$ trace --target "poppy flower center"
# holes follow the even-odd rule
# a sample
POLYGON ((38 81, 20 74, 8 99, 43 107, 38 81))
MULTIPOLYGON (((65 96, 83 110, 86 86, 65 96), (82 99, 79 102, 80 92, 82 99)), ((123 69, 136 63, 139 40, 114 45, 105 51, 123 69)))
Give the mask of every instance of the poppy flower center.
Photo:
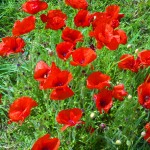
POLYGON ((103 99, 100 101, 100 105, 101 107, 105 107, 107 104, 106 100, 103 99))
POLYGON ((62 54, 63 58, 64 57, 67 55, 64 51, 62 54))
POLYGON ((145 103, 146 102, 150 100, 150 96, 146 95, 144 98, 145 103))
POLYGON ((129 67, 132 68, 134 67, 135 62, 134 61, 130 61, 128 64, 129 67))
POLYGON ((13 47, 13 49, 12 47, 13 51, 16 51, 17 47, 13 47))
POLYGON ((72 120, 67 121, 70 123, 68 124, 75 125, 75 122, 72 120))
POLYGON ((60 82, 58 82, 58 84, 57 82, 55 86, 60 86, 64 85, 60 82))
POLYGON ((84 62, 84 60, 82 60, 81 59, 80 64, 83 64, 84 62))
POLYGON ((43 147, 42 150, 49 150, 51 149, 47 147, 43 147))

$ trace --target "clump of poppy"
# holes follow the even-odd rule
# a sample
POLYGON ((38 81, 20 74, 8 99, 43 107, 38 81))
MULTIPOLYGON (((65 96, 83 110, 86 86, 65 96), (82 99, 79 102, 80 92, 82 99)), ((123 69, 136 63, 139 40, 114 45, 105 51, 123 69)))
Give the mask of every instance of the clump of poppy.
POLYGON ((106 23, 102 23, 97 26, 96 27, 93 31, 90 32, 90 36, 95 38, 97 41, 97 47, 98 49, 102 49, 105 45, 109 50, 116 50, 118 48, 119 44, 126 44, 127 42, 127 37, 126 33, 122 30, 120 29, 114 30, 112 26, 111 28, 111 25, 106 23))
POLYGON ((109 87, 110 85, 110 77, 109 76, 98 71, 96 72, 94 72, 88 76, 87 81, 87 88, 92 89, 100 89, 98 90, 105 88, 105 87, 109 87))
POLYGON ((70 65, 76 66, 80 66, 84 67, 86 66, 95 60, 97 56, 95 52, 94 50, 93 52, 93 50, 89 48, 82 47, 77 49, 72 53, 72 59, 73 59, 70 63, 72 64, 70 65))
POLYGON ((32 14, 36 14, 41 11, 44 10, 46 10, 48 8, 48 4, 46 2, 38 0, 33 0, 35 1, 31 0, 29 0, 22 5, 22 10, 27 13, 32 14))
POLYGON ((66 27, 62 32, 62 38, 64 41, 69 42, 74 44, 75 47, 76 45, 76 43, 80 41, 83 41, 83 36, 81 32, 77 30, 69 28, 70 27, 66 27))
POLYGON ((74 95, 74 93, 71 88, 68 87, 69 82, 73 79, 72 75, 69 71, 65 70, 60 70, 53 61, 53 63, 52 64, 50 68, 44 61, 39 61, 36 66, 35 69, 34 73, 34 77, 38 82, 39 80, 40 85, 40 89, 46 90, 47 89, 53 89, 52 93, 50 95, 50 99, 55 100, 63 100, 68 98, 74 95))
POLYGON ((29 97, 25 96, 21 97, 17 99, 10 105, 10 109, 9 110, 8 115, 10 119, 11 120, 7 123, 17 122, 21 122, 20 123, 24 122, 25 118, 29 116, 32 108, 37 106, 38 105, 36 101, 29 97))
POLYGON ((25 18, 24 18, 22 21, 18 20, 15 22, 13 27, 12 32, 14 36, 18 36, 28 33, 33 30, 35 29, 35 19, 36 21, 35 16, 30 16, 25 18))
POLYGON ((150 109, 150 83, 145 83, 147 82, 143 83, 139 86, 137 90, 138 92, 138 100, 139 102, 144 108, 149 109, 150 109))
POLYGON ((74 22, 77 27, 86 27, 90 26, 91 23, 94 17, 94 14, 89 14, 91 13, 87 10, 79 10, 75 17, 74 18, 74 22))
POLYGON ((23 53, 24 51, 23 49, 25 45, 25 43, 23 39, 19 37, 4 37, 6 38, 2 38, 2 42, 0 44, 0 56, 9 56, 10 54, 21 53, 19 52, 23 53))
POLYGON ((115 86, 114 85, 112 93, 113 97, 121 101, 123 101, 125 96, 129 95, 128 94, 125 90, 125 88, 123 84, 120 84, 115 86))
POLYGON ((76 9, 87 9, 88 5, 87 1, 85 0, 65 0, 65 3, 70 6, 76 9))
POLYGON ((146 140, 150 145, 150 123, 147 123, 145 126, 145 128, 146 132, 144 136, 144 140, 146 140))
POLYGON ((65 22, 67 18, 67 15, 65 14, 60 10, 50 10, 47 15, 43 14, 41 15, 41 19, 43 23, 47 23, 46 24, 45 28, 47 29, 58 30, 64 27, 66 24, 65 22))
POLYGON ((104 89, 102 90, 97 94, 94 95, 94 98, 96 102, 96 106, 99 112, 102 114, 103 110, 105 113, 109 113, 108 112, 112 106, 113 104, 113 99, 112 101, 113 96, 112 95, 112 91, 111 91, 107 89, 104 89))
POLYGON ((92 23, 93 29, 94 30, 90 32, 90 36, 95 38, 97 42, 97 47, 98 49, 102 49, 105 45, 109 50, 116 50, 119 46, 121 44, 126 44, 127 42, 127 36, 125 32, 123 30, 119 29, 114 29, 119 26, 121 18, 125 15, 123 14, 119 14, 120 8, 120 7, 116 5, 112 5, 107 7, 105 12, 98 12, 94 13, 94 19, 92 23))
POLYGON ((75 125, 79 124, 83 124, 84 122, 80 120, 82 116, 82 110, 78 108, 71 108, 73 109, 68 109, 60 111, 57 116, 56 119, 57 122, 61 124, 65 124, 64 125, 61 129, 61 131, 63 131, 67 129, 69 127, 75 126, 75 125))
POLYGON ((73 51, 73 49, 74 45, 72 43, 68 42, 62 42, 58 44, 57 43, 56 50, 57 54, 59 58, 65 61, 69 58, 73 51))
POLYGON ((38 139, 34 144, 31 149, 32 150, 58 150, 58 149, 60 145, 60 140, 57 138, 52 138, 51 139, 50 134, 47 134, 43 136, 38 139))
POLYGON ((136 72, 137 73, 140 67, 140 64, 139 59, 135 59, 134 56, 133 56, 129 54, 125 54, 121 56, 120 61, 118 64, 118 67, 121 69, 125 70, 129 70, 133 72, 136 72))
POLYGON ((97 28, 95 27, 102 23, 105 23, 110 25, 111 27, 116 28, 120 25, 120 21, 122 17, 123 19, 124 15, 125 14, 121 14, 119 13, 120 11, 120 7, 117 5, 109 5, 111 6, 107 6, 105 10, 105 12, 96 12, 95 15, 95 19, 92 24, 93 28, 97 28))
POLYGON ((140 65, 143 67, 149 67, 150 65, 150 50, 144 50, 139 53, 138 54, 138 58, 140 62, 140 65))

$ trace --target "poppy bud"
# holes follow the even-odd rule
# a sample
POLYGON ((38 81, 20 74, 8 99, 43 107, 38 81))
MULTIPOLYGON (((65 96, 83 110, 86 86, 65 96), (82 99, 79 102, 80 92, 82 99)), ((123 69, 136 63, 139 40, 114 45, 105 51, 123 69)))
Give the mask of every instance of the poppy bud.
POLYGON ((131 99, 132 97, 133 96, 129 94, 128 97, 128 99, 131 99))
POLYGON ((92 120, 95 116, 95 113, 93 111, 90 115, 90 117, 92 120))
POLYGON ((142 133, 141 131, 141 135, 143 138, 146 134, 146 132, 144 130, 142 133))
POLYGON ((135 53, 138 53, 139 49, 137 49, 136 48, 135 53))
POLYGON ((117 145, 121 145, 121 141, 120 140, 116 140, 115 144, 117 145))
POLYGON ((129 43, 127 46, 128 49, 132 47, 131 43, 130 45, 129 43))
POLYGON ((106 128, 106 124, 102 123, 100 125, 101 129, 105 129, 106 128))

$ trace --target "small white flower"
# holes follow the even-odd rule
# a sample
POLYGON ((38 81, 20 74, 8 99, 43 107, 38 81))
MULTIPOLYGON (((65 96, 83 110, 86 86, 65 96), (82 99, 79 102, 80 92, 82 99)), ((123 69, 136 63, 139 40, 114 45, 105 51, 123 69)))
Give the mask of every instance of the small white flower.
POLYGON ((128 97, 128 99, 131 99, 132 97, 133 96, 129 94, 128 97))
POLYGON ((137 49, 136 48, 135 53, 138 53, 139 49, 137 49))
POLYGON ((141 131, 141 135, 143 138, 146 134, 146 132, 144 130, 142 133, 141 131))
POLYGON ((128 49, 132 47, 131 43, 130 45, 129 43, 127 46, 128 49))
POLYGON ((95 113, 93 112, 90 114, 90 118, 94 118, 95 117, 95 113))
POLYGON ((121 141, 120 140, 116 140, 115 144, 117 145, 121 145, 121 141))
POLYGON ((117 83, 117 85, 121 83, 119 81, 115 82, 117 83))

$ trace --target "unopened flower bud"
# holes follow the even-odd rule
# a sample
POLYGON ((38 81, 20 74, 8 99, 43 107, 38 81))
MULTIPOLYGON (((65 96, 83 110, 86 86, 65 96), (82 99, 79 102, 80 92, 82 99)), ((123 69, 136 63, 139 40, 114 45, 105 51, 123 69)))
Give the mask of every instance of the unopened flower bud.
POLYGON ((121 83, 119 81, 115 82, 117 83, 117 85, 121 83))
POLYGON ((121 145, 121 141, 120 140, 116 140, 115 144, 117 145, 121 145))
POLYGON ((138 53, 139 49, 137 49, 136 48, 135 53, 138 53))
POLYGON ((95 113, 93 111, 90 115, 90 118, 94 119, 93 118, 95 117, 95 113))
POLYGON ((144 130, 142 133, 141 131, 141 135, 143 138, 146 134, 146 132, 144 130))
POLYGON ((128 97, 128 99, 131 99, 132 97, 133 96, 129 94, 128 97))
POLYGON ((133 45, 129 44, 127 46, 128 49, 132 47, 131 46, 133 45))
POLYGON ((106 128, 106 124, 102 123, 101 122, 100 126, 103 130, 104 129, 106 128))

